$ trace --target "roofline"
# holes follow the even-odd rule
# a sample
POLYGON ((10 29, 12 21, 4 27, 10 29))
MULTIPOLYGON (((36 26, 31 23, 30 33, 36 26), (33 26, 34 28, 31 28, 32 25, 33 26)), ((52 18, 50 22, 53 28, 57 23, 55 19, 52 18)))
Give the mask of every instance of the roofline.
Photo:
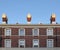
POLYGON ((60 26, 60 24, 0 24, 0 26, 60 26))

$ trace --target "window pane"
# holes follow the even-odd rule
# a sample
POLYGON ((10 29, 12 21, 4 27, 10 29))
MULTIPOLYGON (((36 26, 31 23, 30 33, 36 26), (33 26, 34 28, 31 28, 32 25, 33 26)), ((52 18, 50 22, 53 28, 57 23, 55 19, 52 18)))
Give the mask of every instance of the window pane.
POLYGON ((19 34, 20 36, 24 36, 25 34, 24 29, 19 29, 19 34))
POLYGON ((53 35, 53 29, 47 29, 47 35, 53 35))
POLYGON ((24 40, 21 40, 20 43, 20 45, 24 45, 24 40))
POLYGON ((39 46, 39 42, 36 38, 34 41, 33 39, 33 47, 38 47, 39 46))
POLYGON ((11 34, 11 29, 5 29, 5 34, 6 36, 10 36, 11 34))
POLYGON ((53 47, 53 39, 48 39, 47 42, 47 47, 53 47))
POLYGON ((25 45, 25 40, 19 40, 19 47, 24 47, 25 45))
POLYGON ((38 29, 33 29, 33 34, 34 36, 38 36, 38 33, 39 35, 38 29))
POLYGON ((5 47, 11 47, 11 40, 7 39, 5 41, 5 47))

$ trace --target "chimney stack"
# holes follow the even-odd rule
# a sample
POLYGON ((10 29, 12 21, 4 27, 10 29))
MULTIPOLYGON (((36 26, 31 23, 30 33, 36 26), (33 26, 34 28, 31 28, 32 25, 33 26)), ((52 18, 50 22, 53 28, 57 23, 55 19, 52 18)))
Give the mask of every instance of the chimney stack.
POLYGON ((30 24, 31 22, 31 17, 32 17, 30 13, 28 13, 27 18, 27 23, 30 24))
POLYGON ((7 16, 6 14, 2 14, 2 24, 7 24, 8 21, 7 16))
POLYGON ((54 14, 51 15, 50 23, 52 24, 56 24, 56 20, 55 22, 56 18, 56 15, 54 14))

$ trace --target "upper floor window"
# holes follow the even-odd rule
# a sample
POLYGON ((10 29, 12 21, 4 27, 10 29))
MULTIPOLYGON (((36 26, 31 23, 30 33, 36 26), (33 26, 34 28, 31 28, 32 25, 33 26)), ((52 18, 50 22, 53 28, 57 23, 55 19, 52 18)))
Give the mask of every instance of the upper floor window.
POLYGON ((39 34, 39 29, 33 29, 33 36, 38 36, 39 34))
POLYGON ((11 36, 11 30, 12 29, 9 28, 5 29, 5 36, 11 36))
POLYGON ((39 47, 39 40, 37 39, 33 39, 33 47, 39 47))
POLYGON ((52 28, 48 28, 47 31, 47 35, 50 35, 48 36, 53 35, 53 29, 52 28))
POLYGON ((10 49, 11 45, 11 39, 5 39, 5 47, 9 47, 10 49))
POLYGON ((48 48, 52 48, 53 46, 53 39, 47 39, 47 46, 48 48))
POLYGON ((19 29, 19 36, 24 36, 25 34, 25 29, 19 29))
POLYGON ((20 39, 19 42, 19 47, 20 47, 24 48, 25 46, 25 40, 24 39, 20 39))

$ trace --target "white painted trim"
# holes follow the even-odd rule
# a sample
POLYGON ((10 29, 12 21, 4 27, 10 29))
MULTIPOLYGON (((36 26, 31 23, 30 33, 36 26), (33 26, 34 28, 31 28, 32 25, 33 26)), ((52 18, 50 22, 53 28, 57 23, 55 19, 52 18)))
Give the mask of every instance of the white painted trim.
MULTIPOLYGON (((25 28, 36 28, 34 27, 41 28, 46 28, 50 27, 55 28, 60 28, 59 26, 2 26, 2 28, 9 28, 7 27, 16 28, 22 28, 20 27, 25 28)), ((0 27, 1 27, 1 26, 0 25, 0 27)))
POLYGON ((6 21, 3 21, 2 24, 6 24, 6 21))
POLYGON ((47 43, 46 44, 47 48, 53 48, 54 46, 54 39, 48 39, 46 40, 47 43), (52 40, 53 42, 53 47, 48 47, 48 43, 47 41, 49 40, 52 40))
POLYGON ((32 31, 32 35, 35 36, 39 36, 39 32, 39 28, 33 28, 32 31), (34 35, 34 29, 37 29, 38 30, 38 34, 37 32, 38 35, 34 35))
POLYGON ((19 30, 19 34, 17 35, 21 36, 25 36, 25 29, 24 28, 20 28, 19 30), (23 29, 24 29, 24 35, 20 35, 20 30, 23 29))
POLYGON ((12 28, 5 28, 4 31, 4 35, 6 36, 11 36, 11 29, 12 28), (7 29, 9 29, 10 31, 10 35, 7 35, 6 32, 7 29))
POLYGON ((33 39, 33 44, 32 42, 33 48, 35 48, 34 45, 34 40, 38 40, 38 47, 37 47, 38 49, 40 45, 39 44, 39 39, 33 39))
POLYGON ((3 28, 11 27, 11 28, 15 27, 13 28, 49 28, 47 27, 56 28, 56 27, 59 28, 60 26, 60 24, 28 24, 30 25, 26 24, 0 24, 0 27, 3 28))
POLYGON ((31 24, 31 22, 27 22, 27 24, 31 24))
POLYGON ((53 28, 47 28, 46 31, 47 36, 53 36, 54 32, 53 33, 53 28), (52 33, 50 34, 48 33, 48 29, 51 29, 52 31, 52 33))
MULTIPOLYGON (((6 39, 4 40, 4 46, 5 48, 11 48, 11 46, 10 47, 6 47, 6 40, 10 40, 11 41, 11 39, 6 39)), ((10 44, 11 45, 11 44, 10 44)))
POLYGON ((56 24, 56 22, 54 21, 52 21, 52 24, 56 24))
POLYGON ((19 39, 18 42, 18 46, 20 49, 20 41, 23 40, 24 40, 24 49, 25 47, 25 39, 19 39))

